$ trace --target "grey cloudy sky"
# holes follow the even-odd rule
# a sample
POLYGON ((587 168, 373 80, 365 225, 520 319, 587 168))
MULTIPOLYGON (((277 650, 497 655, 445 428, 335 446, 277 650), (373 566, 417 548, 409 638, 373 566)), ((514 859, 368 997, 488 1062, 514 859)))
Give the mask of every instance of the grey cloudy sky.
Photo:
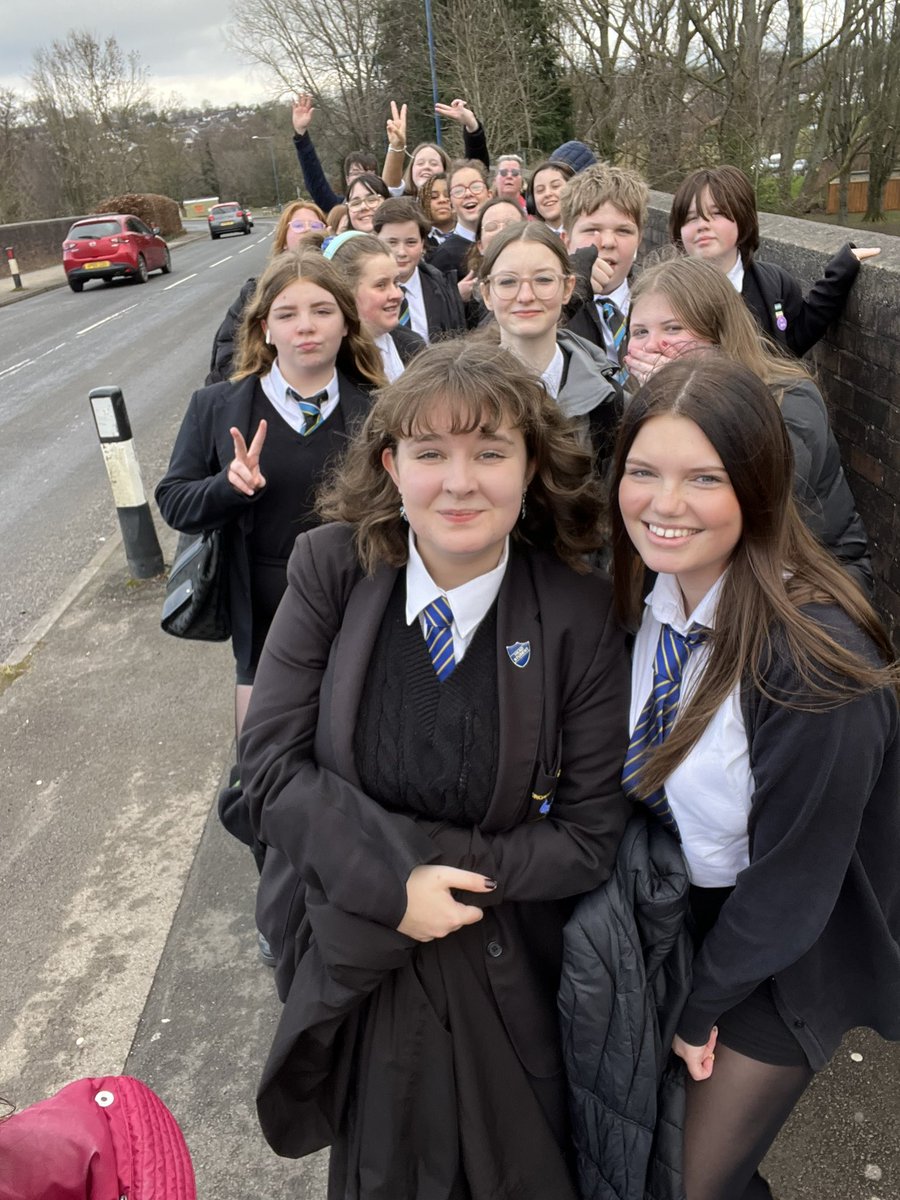
POLYGON ((228 24, 231 6, 229 0, 157 0, 152 4, 119 0, 80 0, 69 6, 57 0, 0 0, 0 84, 22 93, 29 91, 26 78, 32 67, 34 51, 56 40, 63 40, 70 29, 86 30, 102 40, 113 35, 124 52, 136 51, 148 72, 151 89, 164 99, 176 91, 188 105, 199 105, 205 98, 216 104, 263 101, 271 97, 263 78, 248 67, 223 38, 223 23, 228 24))

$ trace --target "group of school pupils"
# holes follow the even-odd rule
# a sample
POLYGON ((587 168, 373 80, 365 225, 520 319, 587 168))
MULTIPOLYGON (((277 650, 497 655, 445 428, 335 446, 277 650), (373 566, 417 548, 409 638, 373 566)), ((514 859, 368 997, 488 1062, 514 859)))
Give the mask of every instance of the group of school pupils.
POLYGON ((189 535, 221 527, 227 540, 239 755, 229 794, 230 827, 253 845, 260 871, 256 925, 284 1007, 256 1096, 261 1126, 275 1152, 295 1158, 331 1146, 328 1200, 764 1200, 773 1194, 757 1168, 800 1096, 855 1025, 900 1039, 900 752, 895 655, 874 608, 869 546, 815 379, 800 359, 839 316, 866 250, 841 249, 807 296, 784 269, 760 259, 753 185, 733 166, 696 170, 677 188, 670 216, 671 255, 636 270, 649 191, 636 172, 598 162, 582 142, 567 143, 527 175, 517 155, 500 156, 491 175, 483 127, 462 100, 436 110, 462 126, 466 157, 451 164, 440 145, 405 146, 406 107, 392 106, 383 174, 366 151, 347 156, 345 195, 330 190, 310 138, 311 98, 293 105, 294 140, 309 194, 282 211, 267 267, 241 291, 216 334, 207 386, 194 393, 156 498, 167 522, 189 535))

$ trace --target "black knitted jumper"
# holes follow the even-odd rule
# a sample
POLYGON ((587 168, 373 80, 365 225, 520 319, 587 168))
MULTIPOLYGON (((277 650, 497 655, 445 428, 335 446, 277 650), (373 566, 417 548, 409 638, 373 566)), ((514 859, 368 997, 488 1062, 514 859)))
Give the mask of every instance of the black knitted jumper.
POLYGON ((401 572, 387 607, 374 648, 360 704, 354 738, 354 752, 363 790, 385 807, 467 826, 479 823, 485 815, 494 790, 499 740, 499 723, 497 710, 496 601, 477 629, 461 663, 442 684, 436 677, 418 618, 407 626, 405 616, 405 572, 401 572))

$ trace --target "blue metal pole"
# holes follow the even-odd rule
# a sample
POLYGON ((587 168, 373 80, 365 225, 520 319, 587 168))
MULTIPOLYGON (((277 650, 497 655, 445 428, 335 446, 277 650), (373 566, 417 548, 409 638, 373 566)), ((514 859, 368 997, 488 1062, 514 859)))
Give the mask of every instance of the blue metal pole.
MULTIPOLYGON (((429 59, 434 105, 438 104, 438 92, 432 14, 431 0, 425 0, 426 23, 429 52, 429 59)), ((435 110, 434 116, 436 140, 438 146, 442 145, 440 121, 439 116, 435 110)))

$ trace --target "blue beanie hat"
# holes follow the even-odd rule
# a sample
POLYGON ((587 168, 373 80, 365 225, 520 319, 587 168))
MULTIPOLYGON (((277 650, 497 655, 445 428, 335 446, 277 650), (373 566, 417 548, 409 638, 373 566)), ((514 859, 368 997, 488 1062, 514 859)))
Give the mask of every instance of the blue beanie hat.
POLYGON ((594 164, 598 161, 595 155, 585 143, 575 140, 571 140, 561 145, 549 156, 551 160, 563 161, 570 165, 576 173, 594 164))

